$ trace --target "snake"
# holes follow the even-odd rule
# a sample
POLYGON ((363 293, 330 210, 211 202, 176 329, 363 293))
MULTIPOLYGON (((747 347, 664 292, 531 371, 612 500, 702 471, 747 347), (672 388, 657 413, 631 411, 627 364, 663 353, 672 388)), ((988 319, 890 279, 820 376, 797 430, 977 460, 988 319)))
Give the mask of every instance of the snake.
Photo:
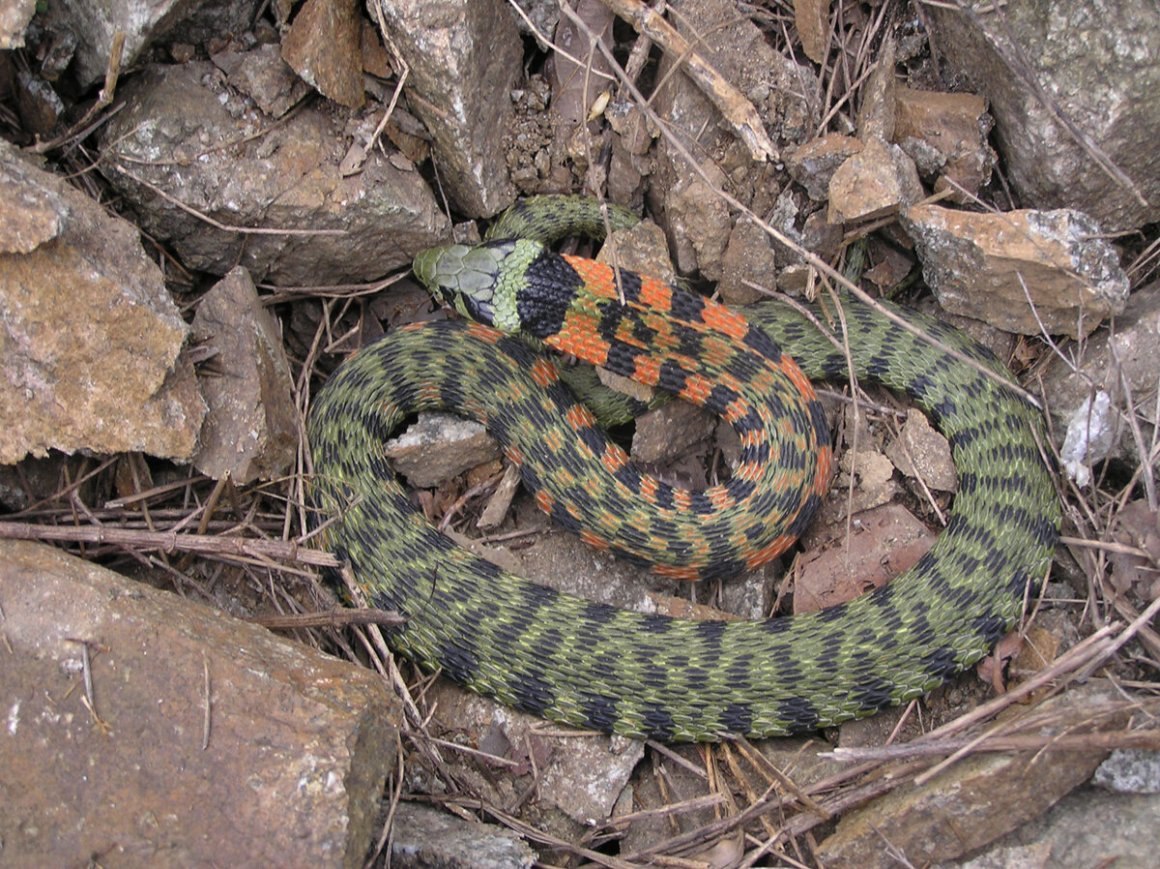
POLYGON ((1039 447, 1042 416, 1010 383, 1007 371, 988 350, 947 325, 882 301, 936 342, 937 346, 854 296, 841 296, 845 340, 835 342, 822 331, 828 312, 816 306, 812 315, 769 301, 743 312, 647 276, 551 250, 550 242, 564 234, 594 235, 638 221, 630 210, 578 197, 543 196, 517 203, 496 221, 482 243, 444 245, 419 253, 412 269, 438 300, 465 316, 399 327, 343 362, 314 397, 306 425, 313 465, 310 500, 323 543, 342 561, 367 603, 402 616, 385 634, 394 652, 500 703, 569 726, 668 742, 767 737, 815 731, 923 696, 984 657, 1018 619, 1051 563, 1061 512, 1049 467, 1039 447), (958 477, 958 490, 934 545, 915 565, 882 587, 820 612, 739 621, 699 621, 621 609, 557 591, 508 572, 453 542, 425 519, 383 455, 387 438, 417 412, 440 409, 483 421, 551 520, 596 547, 675 579, 733 578, 786 552, 826 494, 832 463, 829 432, 812 381, 844 381, 851 370, 859 383, 876 382, 910 397, 948 438, 958 477), (676 486, 637 469, 561 379, 561 352, 608 368, 710 409, 738 431, 742 450, 727 481, 696 491, 676 486))

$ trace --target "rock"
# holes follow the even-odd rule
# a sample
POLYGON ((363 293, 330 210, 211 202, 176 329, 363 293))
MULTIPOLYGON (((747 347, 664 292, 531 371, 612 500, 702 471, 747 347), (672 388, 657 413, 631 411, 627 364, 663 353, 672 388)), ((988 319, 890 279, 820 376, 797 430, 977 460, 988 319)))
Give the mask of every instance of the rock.
POLYGON ((1160 175, 1153 155, 1160 136, 1160 102, 1153 97, 1160 88, 1160 9, 1153 0, 1101 0, 1097 3, 1061 4, 1040 1, 1014 5, 1000 16, 942 4, 928 15, 932 44, 953 68, 966 73, 989 103, 996 122, 996 139, 1011 185, 1027 205, 1042 209, 1066 208, 1086 212, 1108 232, 1127 230, 1160 219, 1160 175), (1112 177, 1103 162, 1115 164, 1134 184, 1146 203, 1112 177), (1098 158, 1059 119, 1066 118, 1106 156, 1098 158))
POLYGON ((829 206, 827 220, 831 223, 851 223, 871 220, 893 214, 923 198, 923 189, 913 162, 897 145, 886 144, 877 140, 867 141, 862 150, 852 155, 835 170, 829 185, 829 206))
POLYGON ((537 860, 535 852, 512 831, 494 824, 474 823, 436 809, 413 803, 400 803, 395 815, 390 847, 389 864, 398 869, 426 869, 437 866, 441 869, 529 869, 537 860))
MULTIPOLYGON (((771 166, 755 163, 749 149, 696 84, 678 68, 683 58, 663 54, 656 78, 662 83, 652 98, 656 111, 680 140, 691 143, 692 152, 712 183, 708 185, 677 149, 663 136, 657 148, 655 181, 650 188, 652 212, 661 215, 679 273, 699 273, 708 280, 718 280, 722 272, 722 258, 732 230, 728 210, 714 189, 728 189, 760 214, 770 210, 760 197, 777 188, 771 166)), ((669 16, 674 27, 694 45, 697 52, 756 108, 769 135, 781 142, 798 143, 813 135, 817 122, 817 78, 808 66, 800 65, 772 48, 761 29, 741 15, 730 0, 687 0, 671 6, 678 14, 669 16)))
POLYGON ((143 252, 137 230, 61 180, 24 162, 10 146, 0 142, 0 339, 0 420, 0 464, 14 463, 28 454, 44 456, 49 449, 103 453, 139 451, 184 461, 192 456, 205 410, 190 363, 178 359, 188 329, 166 289, 161 271, 143 252))
POLYGON ((295 459, 298 441, 298 414, 292 398, 294 388, 277 321, 263 305, 246 270, 238 266, 200 299, 191 332, 201 348, 214 354, 201 377, 202 391, 209 409, 201 431, 200 448, 193 462, 199 471, 216 480, 229 476, 235 483, 244 484, 259 478, 271 479, 287 471, 295 459))
POLYGON ((426 126, 433 140, 433 148, 443 187, 456 209, 468 217, 490 217, 509 205, 517 194, 507 177, 504 138, 513 112, 509 95, 522 68, 523 48, 510 8, 501 0, 388 0, 380 4, 386 27, 394 35, 399 55, 411 67, 406 89, 412 111, 426 126))
POLYGON ((951 188, 950 200, 962 203, 969 202, 990 181, 993 160, 986 139, 993 123, 987 113, 985 100, 975 94, 934 92, 898 87, 895 94, 896 108, 893 140, 913 159, 921 177, 933 183, 935 193, 951 188), (957 191, 962 187, 966 194, 957 191))
POLYGON ((925 279, 943 308, 953 313, 985 321, 1005 331, 1038 336, 1044 328, 1049 334, 1087 335, 1107 317, 1122 310, 1130 287, 1113 248, 1100 237, 1100 230, 1088 216, 1074 211, 979 213, 952 210, 935 205, 915 205, 903 212, 902 225, 918 246, 925 279), (1028 294, 1035 308, 1028 306, 1028 294))
POLYGON ((897 438, 887 446, 885 453, 892 463, 907 476, 920 479, 927 487, 938 491, 953 492, 957 490, 957 476, 948 441, 930 425, 926 416, 916 409, 911 408, 897 438))
POLYGON ((1160 752, 1137 749, 1116 749, 1098 768, 1092 778, 1093 785, 1118 793, 1155 794, 1160 793, 1160 752))
MULTIPOLYGON (((963 759, 924 784, 901 786, 886 796, 841 817, 836 832, 818 845, 817 858, 827 866, 869 868, 898 866, 898 855, 914 866, 950 860, 978 849, 1043 813, 1090 776, 1107 752, 1096 750, 1069 752, 1065 761, 1045 762, 1037 752, 981 753, 963 759)), ((1095 720, 1119 701, 1114 690, 1094 682, 1072 688, 1066 695, 1048 700, 1036 707, 1036 715, 1073 708, 1084 712, 1083 720, 1095 720)), ((1026 732, 1052 736, 1066 727, 1068 734, 1086 730, 1076 715, 1064 716, 1057 725, 1033 727, 1026 732)), ((1101 729, 1111 726, 1105 718, 1099 725, 1101 729)))
POLYGON ((835 133, 829 133, 820 137, 812 139, 786 153, 786 167, 791 177, 804 187, 812 200, 822 202, 828 199, 830 182, 836 169, 864 148, 863 142, 856 138, 835 133))
MULTIPOLYGON (((1132 430, 1120 412, 1130 391, 1132 405, 1138 409, 1154 407, 1157 391, 1156 371, 1160 370, 1160 282, 1154 282, 1133 292, 1122 313, 1114 319, 1114 328, 1102 327, 1090 335, 1075 359, 1052 358, 1043 376, 1043 387, 1054 422, 1053 429, 1058 442, 1070 439, 1063 457, 1074 479, 1089 479, 1092 465, 1107 458, 1125 457, 1136 463, 1143 459, 1132 430)), ((1139 422, 1146 445, 1151 442, 1152 429, 1147 411, 1139 422)))
POLYGON ((236 51, 229 48, 211 56, 213 63, 227 75, 230 86, 251 98, 262 112, 272 118, 281 118, 309 92, 309 85, 295 74, 293 69, 284 62, 277 44, 259 45, 251 51, 236 51))
POLYGON ((125 37, 121 68, 126 70, 134 66, 147 49, 163 40, 198 43, 212 36, 246 32, 255 19, 261 0, 220 3, 207 0, 110 0, 98 4, 77 0, 68 0, 48 5, 42 23, 46 29, 74 34, 78 39, 74 69, 78 84, 87 87, 104 79, 109 62, 109 54, 115 33, 120 31, 125 37))
MULTIPOLYGON (((241 264, 259 281, 313 287, 323 274, 328 282, 367 281, 409 264, 416 252, 447 237, 449 225, 419 173, 397 166, 377 149, 369 153, 359 173, 346 175, 340 170, 351 132, 341 116, 325 104, 309 104, 274 125, 247 99, 221 83, 221 74, 211 64, 194 61, 180 66, 150 66, 118 91, 128 105, 103 130, 102 166, 112 184, 136 205, 143 227, 153 236, 170 242, 187 267, 221 275, 241 264), (187 209, 200 213, 226 227, 213 227, 187 209), (240 232, 229 227, 253 228, 261 232, 240 232)), ((357 122, 372 129, 378 119, 369 115, 357 122)))
POLYGON ((412 486, 419 488, 431 488, 476 466, 500 457, 500 447, 480 423, 444 413, 424 413, 419 415, 418 421, 401 434, 387 442, 384 451, 398 473, 406 477, 412 486))
POLYGON ((39 544, 3 540, 0 544, 0 610, 4 615, 5 658, 2 673, 5 730, 0 749, 2 767, 0 829, 5 861, 14 865, 68 865, 98 861, 105 865, 283 864, 291 854, 297 863, 360 866, 374 837, 382 787, 394 764, 400 710, 377 675, 266 631, 39 544))
POLYGON ((761 300, 767 296, 748 285, 757 284, 772 292, 776 286, 777 274, 775 252, 770 238, 764 230, 747 217, 741 216, 734 225, 722 261, 722 275, 716 287, 723 301, 730 305, 745 305, 761 300))
POLYGON ((328 98, 351 109, 361 108, 364 101, 359 5, 356 0, 305 0, 282 40, 282 56, 300 77, 328 98))
POLYGON ((630 453, 634 461, 642 463, 655 463, 676 457, 698 442, 710 438, 716 428, 717 418, 703 409, 683 401, 671 401, 637 418, 630 453))
POLYGON ((1095 788, 1083 787, 1066 796, 1040 819, 1031 822, 1001 839, 987 850, 969 860, 937 865, 937 869, 1016 869, 1040 867, 1055 869, 1089 869, 1094 866, 1141 867, 1154 864, 1158 842, 1157 831, 1160 826, 1160 799, 1153 795, 1125 795, 1107 794, 1095 788))
POLYGON ((852 531, 847 537, 845 523, 811 532, 815 539, 821 532, 834 537, 828 546, 810 550, 799 557, 794 585, 794 614, 817 611, 852 599, 874 588, 884 585, 896 576, 914 565, 932 546, 937 536, 899 504, 886 504, 854 515, 852 531))
POLYGON ((9 50, 24 47, 24 32, 36 12, 37 0, 11 0, 0 5, 0 50, 9 50))

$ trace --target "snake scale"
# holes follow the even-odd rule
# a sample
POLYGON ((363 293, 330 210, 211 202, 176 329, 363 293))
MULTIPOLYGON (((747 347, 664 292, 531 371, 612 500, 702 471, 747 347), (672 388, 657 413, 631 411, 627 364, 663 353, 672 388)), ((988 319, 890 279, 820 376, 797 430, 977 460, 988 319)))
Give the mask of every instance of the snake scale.
MULTIPOLYGON (((482 420, 502 444, 543 510, 585 540, 673 577, 727 576, 768 561, 803 528, 829 481, 829 436, 808 379, 845 380, 848 360, 810 322, 785 306, 765 304, 741 314, 652 279, 550 252, 542 243, 569 232, 604 233, 598 206, 576 197, 544 197, 518 204, 501 217, 483 245, 438 247, 416 258, 415 273, 442 300, 484 322, 453 320, 399 328, 343 364, 313 401, 308 428, 314 467, 311 499, 319 515, 338 517, 322 535, 372 604, 406 617, 387 637, 397 652, 482 694, 563 724, 673 742, 813 731, 920 696, 979 660, 1020 616, 1025 594, 1044 576, 1059 529, 1059 504, 1036 442, 1039 415, 1003 385, 923 341, 855 299, 842 299, 855 376, 905 393, 930 414, 951 443, 960 485, 945 528, 927 555, 885 587, 819 613, 744 622, 693 621, 624 611, 554 591, 511 574, 468 552, 431 527, 397 482, 383 454, 383 442, 410 414, 439 407, 482 420), (635 469, 561 382, 551 353, 512 334, 520 328, 546 344, 655 384, 715 411, 738 430, 743 452, 729 482, 697 492, 675 488, 635 469)), ((907 313, 937 339, 1005 375, 990 353, 947 326, 907 313)), ((636 220, 628 211, 609 210, 616 226, 636 220)))

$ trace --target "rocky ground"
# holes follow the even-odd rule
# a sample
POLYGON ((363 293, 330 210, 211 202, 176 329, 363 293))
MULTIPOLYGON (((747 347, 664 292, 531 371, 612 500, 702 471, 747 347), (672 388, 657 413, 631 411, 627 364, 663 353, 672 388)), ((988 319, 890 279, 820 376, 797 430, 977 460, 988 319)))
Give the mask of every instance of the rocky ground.
MULTIPOLYGON (((516 865, 1134 866, 1150 863, 1160 839, 1157 762, 1158 458, 1160 140, 1160 14, 1145 0, 1056 5, 684 1, 653 10, 634 0, 505 3, 501 0, 277 0, 78 4, 0 0, 0 801, 0 864, 267 864, 516 865), (391 615, 341 609, 320 571, 340 565, 309 544, 303 494, 311 469, 302 426, 312 395, 346 356, 398 325, 443 316, 406 274, 415 252, 454 236, 466 239, 520 195, 580 191, 630 206, 651 219, 614 240, 617 263, 703 288, 738 306, 770 294, 825 294, 841 279, 945 319, 992 348, 1044 406, 1067 519, 1049 582, 991 660, 917 703, 809 737, 681 748, 561 730, 479 698, 390 656, 379 632, 391 615)), ((832 496, 800 548, 775 569, 693 589, 644 575, 551 528, 477 424, 426 416, 388 447, 423 510, 448 533, 525 576, 601 601, 697 618, 754 617, 829 607, 905 571, 934 540, 957 483, 947 444, 924 417, 887 392, 825 391, 840 458, 832 496)), ((730 431, 690 407, 671 403, 640 418, 624 436, 636 461, 689 486, 717 479, 737 450, 730 431)))

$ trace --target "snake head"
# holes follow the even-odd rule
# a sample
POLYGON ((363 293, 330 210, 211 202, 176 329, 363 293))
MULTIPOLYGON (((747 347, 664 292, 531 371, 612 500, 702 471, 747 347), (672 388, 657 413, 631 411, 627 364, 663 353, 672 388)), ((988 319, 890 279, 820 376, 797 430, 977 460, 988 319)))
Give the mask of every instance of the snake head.
POLYGON ((454 307, 461 315, 509 334, 517 333, 521 326, 515 297, 526 265, 544 250, 539 243, 522 239, 487 242, 479 245, 454 244, 424 250, 416 256, 413 266, 414 273, 438 302, 454 307))

